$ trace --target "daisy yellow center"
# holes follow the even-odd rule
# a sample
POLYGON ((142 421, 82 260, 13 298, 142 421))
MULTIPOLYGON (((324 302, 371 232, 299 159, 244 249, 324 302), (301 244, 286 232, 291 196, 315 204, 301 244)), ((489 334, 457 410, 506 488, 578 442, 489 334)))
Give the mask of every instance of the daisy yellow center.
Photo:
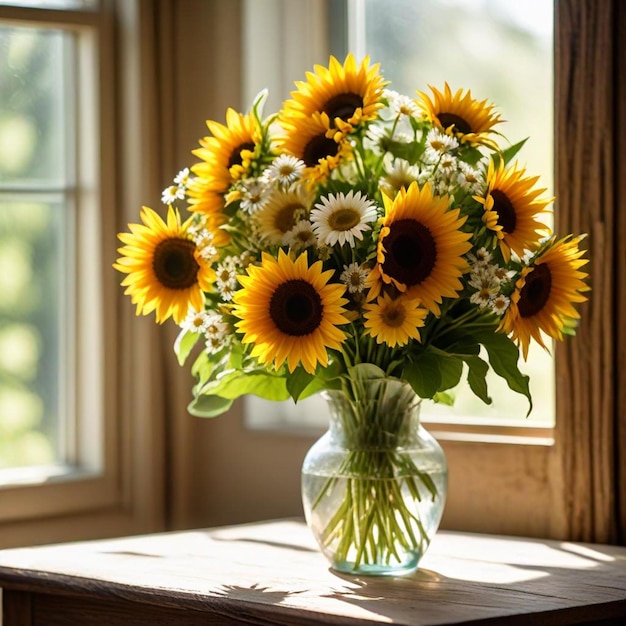
POLYGON ((411 219, 402 219, 393 223, 390 227, 390 231, 384 241, 386 252, 382 270, 388 275, 407 286, 417 285, 429 277, 436 263, 437 253, 435 241, 429 229, 421 223, 411 219))
POLYGON ((442 127, 446 129, 452 126, 454 131, 466 134, 471 133, 472 129, 469 123, 463 118, 453 113, 442 112, 437 115, 442 127))
POLYGON ((280 284, 271 297, 269 308, 270 316, 277 328, 286 335, 293 336, 300 336, 307 335, 313 332, 320 326, 323 316, 323 304, 320 296, 313 286, 305 280, 293 279, 280 284))
POLYGON ((334 96, 327 101, 324 107, 324 112, 328 114, 329 119, 332 121, 338 117, 347 122, 354 114, 357 109, 363 107, 363 100, 360 95, 352 93, 342 93, 334 96))
POLYGON ((197 283, 197 275, 200 268, 194 256, 195 244, 190 240, 179 238, 172 238, 161 241, 154 250, 152 267, 157 280, 165 287, 169 289, 187 289, 197 283))
POLYGON ((506 195, 500 190, 495 189, 490 192, 494 202, 493 208, 498 215, 498 223, 506 233, 512 233, 515 231, 517 220, 514 206, 506 195))
POLYGON ((360 223, 361 217, 360 213, 352 207, 343 207, 333 211, 328 217, 328 224, 331 229, 335 231, 349 231, 360 223))
POLYGON ((254 150, 254 143, 248 142, 240 145, 235 148, 231 153, 228 163, 228 168, 229 168, 235 165, 242 165, 243 160, 241 155, 242 151, 247 150, 251 151, 254 150))
POLYGON ((385 308, 382 314, 382 319, 386 326, 395 328, 397 327, 401 327, 406 318, 406 313, 404 308, 401 304, 394 303, 385 308))
POLYGON ((286 233, 293 228, 296 222, 295 217, 296 212, 303 209, 302 205, 295 203, 288 203, 278 211, 274 217, 273 223, 276 230, 282 233, 286 233))
POLYGON ((526 318, 531 317, 541 311, 547 302, 550 296, 552 283, 552 276, 549 267, 545 264, 539 264, 534 267, 533 271, 526 276, 524 286, 521 290, 518 305, 518 309, 521 317, 526 318))
POLYGON ((312 167, 318 164, 320 160, 337 154, 339 146, 333 139, 327 137, 323 134, 315 136, 309 140, 304 149, 302 159, 308 167, 312 167))

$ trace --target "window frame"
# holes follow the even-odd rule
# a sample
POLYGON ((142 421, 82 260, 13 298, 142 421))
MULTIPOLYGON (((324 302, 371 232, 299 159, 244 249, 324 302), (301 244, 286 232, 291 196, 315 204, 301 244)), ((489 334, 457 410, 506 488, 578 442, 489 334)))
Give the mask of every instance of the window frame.
POLYGON ((0 20, 17 25, 67 29, 77 35, 77 78, 87 81, 86 89, 78 89, 76 153, 77 183, 75 220, 76 250, 75 286, 77 331, 75 350, 65 356, 73 362, 77 373, 76 424, 68 439, 69 464, 2 472, 0 490, 0 543, 1 547, 161 530, 164 523, 162 423, 160 407, 142 389, 141 376, 131 376, 132 368, 141 371, 160 349, 155 345, 153 329, 132 326, 132 312, 122 308, 123 297, 112 264, 115 259, 115 234, 121 230, 119 202, 124 206, 146 190, 146 175, 126 176, 124 166, 141 159, 141 145, 148 129, 132 122, 140 118, 147 98, 141 88, 143 68, 154 62, 146 49, 138 49, 134 42, 141 40, 141 30, 153 17, 153 7, 139 0, 102 0, 99 5, 83 10, 0 6, 0 20), (117 129, 124 126, 127 132, 123 136, 117 129), (93 146, 94 126, 97 143, 93 146))

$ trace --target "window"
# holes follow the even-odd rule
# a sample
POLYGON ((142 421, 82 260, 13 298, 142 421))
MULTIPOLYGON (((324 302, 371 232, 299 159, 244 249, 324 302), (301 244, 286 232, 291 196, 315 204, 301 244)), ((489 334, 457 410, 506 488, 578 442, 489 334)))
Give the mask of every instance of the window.
MULTIPOLYGON (((57 0, 0 2, 0 291, 0 500, 0 546, 115 533, 158 521, 159 500, 133 499, 132 473, 137 435, 149 436, 158 423, 141 426, 147 403, 131 387, 122 397, 119 374, 127 361, 124 346, 134 350, 115 309, 122 297, 111 270, 117 228, 115 212, 116 164, 124 166, 124 150, 140 151, 140 136, 128 132, 126 142, 117 143, 113 125, 133 115, 132 108, 117 104, 116 89, 133 70, 126 38, 119 37, 119 54, 126 54, 124 72, 114 57, 113 16, 127 27, 126 34, 138 38, 138 2, 126 2, 122 12, 113 1, 57 0), (151 508, 152 519, 139 519, 151 508)), ((140 452, 147 496, 152 497, 152 454, 140 452)), ((117 92, 139 106, 140 81, 135 77, 133 94, 122 88, 117 92)), ((138 185, 121 177, 127 195, 138 185)), ((146 358, 146 348, 137 347, 138 358, 146 358)))

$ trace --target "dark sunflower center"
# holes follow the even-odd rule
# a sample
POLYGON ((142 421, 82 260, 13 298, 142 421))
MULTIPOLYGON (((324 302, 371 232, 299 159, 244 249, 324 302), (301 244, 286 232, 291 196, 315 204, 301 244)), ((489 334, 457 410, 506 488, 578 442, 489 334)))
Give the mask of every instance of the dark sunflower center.
POLYGON ((551 273, 547 264, 541 264, 535 266, 533 270, 526 277, 524 286, 520 293, 520 298, 518 304, 518 309, 522 318, 526 318, 531 317, 541 311, 550 297, 552 281, 551 273))
POLYGON ((455 132, 459 132, 463 134, 467 134, 472 132, 471 125, 463 118, 453 113, 441 112, 437 116, 443 128, 446 129, 452 125, 455 132))
POLYGON ((170 289, 186 289, 197 283, 197 275, 200 268, 194 256, 195 244, 190 240, 179 238, 172 238, 161 241, 154 250, 152 266, 155 276, 161 285, 170 289))
POLYGON ((312 285, 305 280, 297 279, 292 279, 281 284, 274 292, 270 301, 270 315, 277 328, 285 334, 292 336, 302 336, 310 334, 320 326, 323 316, 323 307, 321 297, 312 285))
POLYGON ((403 307, 397 306, 391 306, 385 310, 382 316, 384 323, 388 326, 394 328, 401 327, 405 320, 406 315, 403 307))
POLYGON ((321 159, 336 155, 338 150, 338 144, 331 138, 326 137, 324 134, 320 134, 313 137, 306 145, 303 152, 302 159, 307 167, 312 167, 318 164, 321 159))
POLYGON ((389 233, 384 240, 384 245, 387 250, 382 268, 384 273, 407 286, 417 285, 430 276, 436 262, 437 256, 436 243, 429 229, 422 224, 411 219, 401 219, 391 224, 389 233))
POLYGON ((515 231, 517 219, 515 209, 512 203, 506 195, 501 191, 496 189, 491 191, 490 194, 494 201, 494 205, 493 209, 497 212, 498 216, 497 224, 501 226, 503 231, 507 233, 512 233, 515 231))
POLYGON ((279 210, 274 217, 273 223, 275 228, 280 232, 284 234, 291 230, 296 223, 296 212, 303 209, 302 205, 298 203, 289 203, 282 207, 279 210))
POLYGON ((328 114, 331 124, 338 117, 345 121, 349 120, 354 114, 357 108, 363 108, 363 100, 360 95, 352 93, 342 93, 334 96, 327 101, 324 107, 323 111, 328 114))
POLYGON ((248 142, 240 145, 235 148, 231 153, 228 163, 228 169, 234 165, 241 165, 243 161, 241 154, 242 151, 247 150, 253 151, 255 147, 254 143, 248 142))

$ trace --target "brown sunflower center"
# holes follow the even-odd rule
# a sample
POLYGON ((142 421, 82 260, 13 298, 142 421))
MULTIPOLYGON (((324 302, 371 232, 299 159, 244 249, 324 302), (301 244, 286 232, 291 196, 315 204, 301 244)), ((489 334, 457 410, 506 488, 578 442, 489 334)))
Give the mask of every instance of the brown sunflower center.
POLYGON ((320 295, 310 283, 301 279, 293 279, 280 284, 271 297, 269 309, 271 317, 277 328, 286 335, 295 336, 302 336, 310 334, 320 326, 323 316, 323 305, 320 295))
POLYGON ((500 190, 496 189, 490 192, 494 202, 493 208, 498 215, 497 223, 501 226, 503 231, 507 233, 512 233, 515 231, 517 219, 514 206, 505 193, 500 190))
POLYGON ((296 213, 304 208, 300 203, 287 203, 274 215, 273 224, 275 229, 284 234, 291 230, 296 223, 296 213))
POLYGON ((241 165, 243 161, 241 153, 245 150, 253 151, 255 147, 254 143, 250 142, 246 142, 238 146, 231 152, 228 163, 228 168, 229 168, 235 165, 241 165))
POLYGON ((320 160, 337 154, 339 146, 333 139, 325 136, 325 134, 320 134, 311 138, 304 148, 302 158, 307 167, 312 167, 318 164, 320 160))
POLYGON ((438 118, 443 128, 446 129, 452 126, 454 131, 464 134, 472 133, 472 126, 463 118, 454 113, 442 112, 437 115, 438 118))
POLYGON ((404 308, 400 305, 394 303, 385 309, 382 315, 382 319, 386 326, 394 328, 400 327, 404 322, 406 317, 404 308))
POLYGON ((518 309, 521 317, 526 318, 531 317, 541 311, 550 297, 552 281, 551 273, 547 264, 540 264, 535 266, 531 272, 526 276, 524 286, 521 290, 518 305, 518 309))
POLYGON ((384 240, 384 245, 387 250, 382 268, 384 273, 405 285, 410 286, 417 285, 429 277, 435 265, 437 257, 436 243, 429 229, 422 224, 412 219, 401 219, 391 224, 389 233, 384 240))
POLYGON ((194 253, 196 246, 192 241, 180 238, 170 238, 162 241, 157 245, 154 251, 152 265, 155 276, 161 285, 169 289, 187 289, 197 283, 197 275, 200 268, 195 258, 194 253))
POLYGON ((328 224, 331 229, 335 231, 346 231, 350 230, 359 224, 361 220, 361 215, 358 210, 351 207, 342 207, 332 212, 328 217, 328 224))
POLYGON ((363 100, 360 95, 352 93, 342 93, 331 97, 325 104, 323 110, 329 117, 331 123, 334 123, 335 118, 339 117, 344 121, 348 121, 354 114, 357 109, 363 107, 363 100))

